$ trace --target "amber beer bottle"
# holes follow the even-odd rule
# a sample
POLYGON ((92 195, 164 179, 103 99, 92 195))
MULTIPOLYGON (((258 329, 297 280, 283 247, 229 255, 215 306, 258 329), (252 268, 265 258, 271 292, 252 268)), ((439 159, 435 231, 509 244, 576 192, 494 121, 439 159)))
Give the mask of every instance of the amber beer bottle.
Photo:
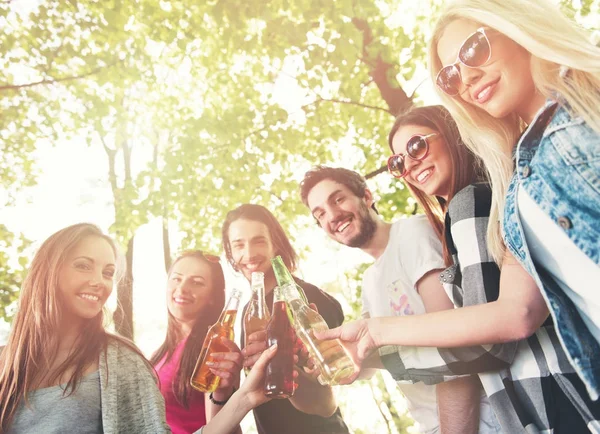
POLYGON ((234 335, 234 324, 240 300, 241 292, 234 288, 217 322, 209 328, 204 341, 201 352, 192 375, 191 381, 191 386, 201 392, 208 393, 213 392, 219 386, 220 378, 211 372, 209 367, 205 363, 213 360, 210 354, 217 352, 229 352, 230 350, 222 343, 220 338, 224 337, 233 341, 234 335))
POLYGON ((276 354, 267 366, 266 370, 264 390, 265 395, 272 398, 288 398, 294 394, 295 388, 293 377, 294 363, 294 347, 296 337, 288 315, 288 307, 278 286, 275 290, 272 315, 267 327, 267 343, 269 347, 277 343, 278 348, 276 354))

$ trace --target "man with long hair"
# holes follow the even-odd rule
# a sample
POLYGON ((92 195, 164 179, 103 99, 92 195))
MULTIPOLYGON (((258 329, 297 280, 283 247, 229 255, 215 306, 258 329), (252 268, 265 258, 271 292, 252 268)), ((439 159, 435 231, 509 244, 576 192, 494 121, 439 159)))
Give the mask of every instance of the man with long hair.
MULTIPOLYGON (((235 271, 240 272, 249 282, 253 272, 264 272, 265 297, 268 308, 272 310, 273 300, 273 290, 277 284, 270 260, 279 254, 292 274, 297 270, 298 257, 281 225, 269 210, 260 205, 244 204, 228 213, 222 228, 223 246, 227 259, 235 271)), ((274 400, 257 407, 254 411, 258 434, 301 434, 312 433, 347 434, 348 430, 337 406, 331 387, 318 384, 317 380, 300 370, 297 390, 291 398, 274 400)), ((295 277, 296 282, 304 291, 309 302, 315 304, 318 310, 331 328, 342 324, 344 316, 339 302, 315 286, 295 277)), ((241 344, 245 358, 244 366, 251 367, 266 348, 264 331, 249 336, 249 342, 244 342, 244 332, 241 344)))
MULTIPOLYGON (((439 275, 444 267, 440 240, 425 216, 420 215, 398 220, 391 224, 379 218, 373 196, 362 176, 348 169, 319 166, 306 173, 301 185, 301 197, 318 224, 330 238, 339 243, 354 248, 358 248, 371 256, 376 261, 364 272, 362 288, 362 317, 404 316, 454 308, 439 281, 439 275)), ((421 382, 413 384, 398 383, 400 389, 406 398, 411 415, 419 424, 422 432, 429 433, 445 432, 460 433, 492 432, 485 427, 495 425, 487 400, 481 402, 481 416, 483 420, 480 427, 480 386, 477 380, 471 377, 465 377, 430 386, 421 382)), ((382 361, 386 362, 386 349, 382 349, 382 360, 377 353, 369 366, 383 368, 382 361)), ((369 375, 368 369, 361 375, 369 375)))

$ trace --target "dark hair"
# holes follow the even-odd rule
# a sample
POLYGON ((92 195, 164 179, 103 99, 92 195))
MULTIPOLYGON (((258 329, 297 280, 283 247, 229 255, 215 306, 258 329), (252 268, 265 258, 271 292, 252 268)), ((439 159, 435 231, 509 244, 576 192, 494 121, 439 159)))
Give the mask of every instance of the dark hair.
MULTIPOLYGON (((364 198, 366 189, 368 189, 365 178, 357 172, 343 168, 337 168, 320 165, 314 167, 309 171, 305 173, 304 179, 300 182, 301 198, 303 203, 308 207, 308 196, 311 190, 319 183, 324 180, 329 179, 345 186, 353 192, 358 198, 364 198)), ((373 203, 370 207, 378 214, 375 204, 373 203)))
MULTIPOLYGON (((186 408, 189 408, 189 399, 193 391, 190 380, 201 350, 208 328, 218 321, 219 316, 224 307, 225 301, 225 281, 223 271, 219 262, 211 260, 201 251, 195 250, 182 253, 173 262, 168 272, 168 277, 177 262, 184 258, 195 258, 206 263, 211 268, 211 289, 212 295, 210 303, 200 310, 185 344, 176 374, 171 386, 177 401, 186 408)), ((151 364, 156 366, 166 354, 166 361, 171 358, 182 337, 180 331, 178 322, 169 311, 167 334, 164 341, 150 359, 151 364)))
POLYGON ((394 152, 392 144, 394 136, 401 127, 408 125, 424 126, 430 128, 440 134, 450 154, 452 169, 451 183, 447 203, 443 198, 435 196, 428 196, 424 192, 405 181, 409 190, 423 208, 428 219, 442 242, 444 258, 446 265, 451 265, 452 259, 445 238, 444 216, 447 211, 447 205, 456 193, 469 185, 482 179, 480 162, 467 148, 463 143, 456 124, 447 109, 440 105, 423 107, 415 107, 397 117, 388 136, 389 148, 394 152))
POLYGON ((226 258, 235 271, 239 271, 233 258, 229 236, 229 226, 235 221, 242 219, 256 221, 265 224, 268 228, 271 239, 274 246, 276 255, 280 255, 291 273, 297 269, 298 258, 297 254, 291 244, 289 239, 281 225, 269 210, 261 205, 251 204, 243 204, 237 208, 228 212, 222 227, 222 240, 226 258))

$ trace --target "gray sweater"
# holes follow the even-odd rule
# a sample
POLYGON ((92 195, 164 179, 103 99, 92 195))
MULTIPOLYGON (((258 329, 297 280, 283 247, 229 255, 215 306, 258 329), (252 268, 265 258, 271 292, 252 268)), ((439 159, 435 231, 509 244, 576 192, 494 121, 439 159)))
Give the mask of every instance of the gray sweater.
POLYGON ((171 433, 170 429, 166 422, 164 400, 156 383, 155 377, 150 369, 141 357, 125 345, 111 339, 107 351, 106 358, 102 354, 99 361, 99 367, 101 382, 102 422, 104 434, 122 434, 171 433))
MULTIPOLYGON (((119 341, 109 338, 109 343, 106 354, 100 354, 99 363, 101 414, 103 433, 108 434, 167 434, 172 432, 166 422, 164 398, 161 394, 152 371, 140 355, 119 341)), ((201 429, 195 433, 202 433, 201 429)))

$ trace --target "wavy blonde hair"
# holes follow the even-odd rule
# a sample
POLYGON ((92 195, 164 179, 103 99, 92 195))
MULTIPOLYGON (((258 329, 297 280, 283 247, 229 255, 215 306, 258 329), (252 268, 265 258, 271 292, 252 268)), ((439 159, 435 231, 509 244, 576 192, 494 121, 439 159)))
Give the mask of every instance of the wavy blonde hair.
MULTIPOLYGON (((531 74, 537 91, 547 99, 560 94, 573 115, 580 116, 595 130, 600 132, 600 48, 592 44, 587 34, 561 13, 557 6, 546 0, 528 0, 526 8, 521 0, 458 0, 446 7, 435 27, 429 49, 429 68, 433 83, 442 65, 437 53, 437 45, 447 25, 458 19, 464 19, 493 29, 503 34, 531 53, 531 74), (566 76, 560 74, 562 65, 571 69, 566 76)), ((463 142, 483 161, 493 193, 492 206, 488 229, 488 244, 496 262, 500 264, 504 255, 505 248, 500 231, 500 219, 503 213, 506 192, 513 173, 512 150, 525 126, 521 119, 514 113, 504 118, 494 118, 485 111, 458 98, 449 97, 436 87, 437 92, 457 123, 463 142)))

